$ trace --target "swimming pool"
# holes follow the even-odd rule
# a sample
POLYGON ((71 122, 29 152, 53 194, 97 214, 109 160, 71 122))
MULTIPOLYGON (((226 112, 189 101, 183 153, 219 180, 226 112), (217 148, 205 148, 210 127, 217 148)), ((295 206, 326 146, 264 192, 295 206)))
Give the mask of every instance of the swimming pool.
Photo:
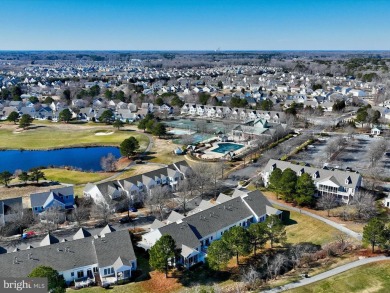
POLYGON ((211 151, 224 154, 231 151, 235 151, 240 149, 244 147, 244 145, 233 143, 218 143, 218 148, 217 148, 211 151))

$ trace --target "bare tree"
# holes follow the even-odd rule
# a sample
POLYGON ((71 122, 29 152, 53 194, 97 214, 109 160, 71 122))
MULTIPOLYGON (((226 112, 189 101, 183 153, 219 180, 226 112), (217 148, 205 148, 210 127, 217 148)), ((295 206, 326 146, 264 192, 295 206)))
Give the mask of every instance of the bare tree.
POLYGON ((317 201, 317 207, 319 208, 327 211, 327 215, 329 218, 330 214, 330 210, 338 206, 339 204, 338 200, 336 195, 329 193, 323 193, 325 194, 321 195, 317 201))
POLYGON ((335 154, 338 149, 338 144, 336 140, 334 139, 333 139, 328 142, 326 147, 325 148, 325 152, 327 156, 327 158, 329 161, 334 154, 335 154))
POLYGON ((250 266, 242 270, 241 276, 241 280, 245 285, 247 290, 254 290, 254 289, 259 287, 261 283, 261 276, 260 272, 258 272, 254 266, 250 266))
POLYGON ((57 207, 53 207, 46 210, 39 215, 41 228, 47 232, 48 233, 54 230, 58 229, 58 226, 61 222, 62 224, 65 220, 65 215, 64 211, 57 207))
POLYGON ((110 205, 110 204, 105 203, 102 202, 98 203, 97 203, 94 205, 92 210, 93 210, 92 214, 93 214, 95 218, 99 220, 101 224, 106 225, 108 224, 113 213, 113 209, 110 205))
POLYGON ((276 279, 280 274, 282 270, 286 265, 288 263, 288 259, 286 255, 282 253, 277 253, 271 261, 269 267, 269 272, 271 272, 271 278, 276 279))
POLYGON ((158 186, 152 189, 151 190, 150 195, 147 200, 148 201, 148 205, 152 206, 157 211, 160 220, 163 220, 164 216, 164 209, 167 205, 167 201, 171 198, 172 198, 172 192, 170 188, 166 186, 158 186))
POLYGON ((81 198, 83 199, 78 199, 78 202, 75 208, 72 210, 71 215, 72 220, 76 222, 78 226, 82 226, 83 222, 89 220, 91 211, 92 199, 87 199, 81 198))
POLYGON ((117 160, 116 159, 112 153, 110 153, 106 155, 108 156, 103 156, 100 161, 100 164, 103 170, 106 171, 110 172, 116 170, 116 164, 117 160))
POLYGON ((382 157, 383 155, 386 151, 388 147, 388 145, 387 141, 381 139, 372 143, 370 149, 367 154, 371 164, 371 167, 374 167, 382 157))
POLYGON ((181 207, 183 210, 184 215, 186 215, 187 211, 187 205, 190 200, 194 198, 198 189, 197 175, 193 174, 189 174, 191 175, 186 175, 186 179, 184 180, 179 181, 179 183, 177 187, 177 192, 175 193, 177 201, 179 202, 181 207))
POLYGON ((353 126, 349 125, 348 125, 345 130, 346 130, 347 136, 348 138, 353 140, 354 138, 355 133, 356 135, 356 130, 353 126))
POLYGON ((375 202, 375 197, 371 192, 367 190, 361 189, 355 193, 352 200, 350 204, 352 205, 356 213, 357 218, 367 220, 373 217, 377 212, 377 210, 375 202))

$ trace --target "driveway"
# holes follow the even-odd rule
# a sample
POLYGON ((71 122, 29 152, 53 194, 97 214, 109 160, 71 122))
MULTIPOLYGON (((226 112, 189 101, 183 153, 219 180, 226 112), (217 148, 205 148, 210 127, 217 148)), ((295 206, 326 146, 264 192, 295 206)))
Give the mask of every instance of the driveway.
POLYGON ((355 261, 338 267, 312 277, 307 278, 303 278, 302 280, 279 287, 270 290, 262 291, 268 293, 274 293, 281 292, 299 287, 303 286, 325 279, 339 274, 354 268, 370 263, 386 260, 390 260, 390 258, 385 256, 377 256, 379 257, 366 258, 355 261))

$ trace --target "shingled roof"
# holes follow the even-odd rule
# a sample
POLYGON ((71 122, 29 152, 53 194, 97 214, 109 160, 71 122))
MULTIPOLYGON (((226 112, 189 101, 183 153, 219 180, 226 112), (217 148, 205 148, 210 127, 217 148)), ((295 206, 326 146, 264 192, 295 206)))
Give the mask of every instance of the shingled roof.
POLYGON ((97 263, 99 267, 103 267, 111 265, 120 257, 129 262, 136 259, 128 230, 123 230, 105 234, 105 237, 93 238, 95 237, 88 237, 71 241, 61 242, 49 245, 6 253, 0 255, 0 276, 15 277, 25 277, 36 267, 40 265, 49 266, 61 272, 95 264, 97 263))

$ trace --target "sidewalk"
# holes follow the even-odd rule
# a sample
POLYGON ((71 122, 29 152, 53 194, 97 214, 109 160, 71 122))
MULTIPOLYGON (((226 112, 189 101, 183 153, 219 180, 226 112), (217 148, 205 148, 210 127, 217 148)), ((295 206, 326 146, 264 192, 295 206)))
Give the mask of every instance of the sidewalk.
POLYGON ((279 287, 269 290, 261 291, 268 293, 274 293, 281 292, 292 289, 310 284, 330 277, 344 272, 357 267, 370 263, 386 260, 390 260, 390 258, 385 256, 380 256, 376 257, 368 258, 358 260, 341 266, 308 278, 305 278, 296 282, 292 283, 279 287))

